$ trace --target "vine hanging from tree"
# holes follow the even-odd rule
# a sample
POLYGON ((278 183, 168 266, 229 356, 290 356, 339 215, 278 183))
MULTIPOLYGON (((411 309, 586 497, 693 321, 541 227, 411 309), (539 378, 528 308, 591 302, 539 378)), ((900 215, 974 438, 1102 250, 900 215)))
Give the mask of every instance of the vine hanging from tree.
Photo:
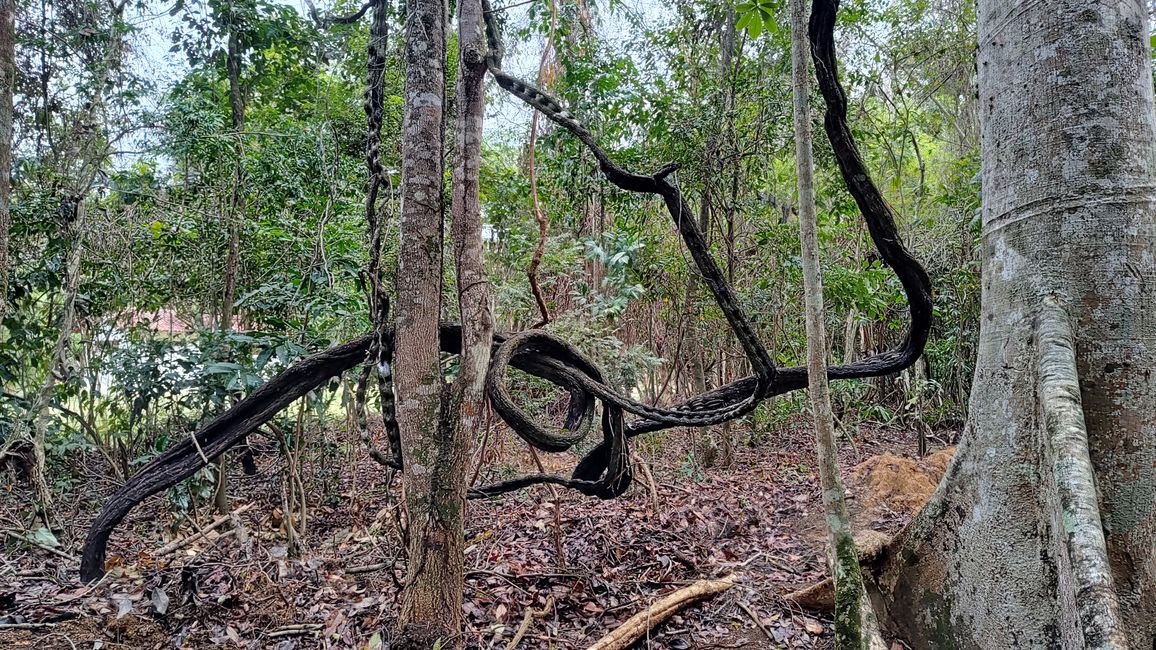
MULTIPOLYGON (((570 449, 592 430, 598 401, 601 405, 602 442, 581 460, 569 478, 545 474, 531 475, 470 490, 470 498, 489 497, 537 484, 561 485, 601 499, 620 496, 632 483, 628 446, 631 437, 676 426, 709 426, 747 415, 766 398, 807 387, 806 367, 776 368, 705 242, 692 210, 672 177, 677 168, 670 164, 651 174, 638 174, 622 168, 600 147, 592 133, 554 97, 502 70, 502 47, 495 12, 485 3, 489 51, 487 68, 499 86, 572 134, 590 150, 607 180, 621 190, 660 196, 705 282, 743 348, 755 374, 664 409, 637 402, 609 388, 597 366, 566 341, 540 329, 496 337, 485 385, 494 410, 514 432, 535 448, 552 452, 570 449), (549 432, 517 403, 504 380, 508 366, 539 377, 569 392, 570 404, 562 430, 549 432), (637 419, 625 422, 627 412, 637 419)), ((110 498, 91 526, 83 549, 81 576, 90 581, 102 575, 108 536, 130 510, 144 499, 186 479, 288 405, 329 379, 369 360, 379 371, 383 401, 392 393, 388 374, 393 352, 393 339, 379 302, 374 312, 375 332, 313 356, 295 364, 193 434, 148 463, 110 498)), ((910 323, 902 341, 895 348, 855 362, 827 368, 829 379, 878 377, 905 369, 916 361, 927 342, 932 320, 931 286, 927 273, 902 245, 893 212, 870 177, 847 123, 847 99, 838 79, 833 36, 838 0, 814 0, 809 25, 812 58, 826 107, 824 124, 843 178, 863 217, 880 258, 896 273, 908 300, 910 323)), ((449 355, 461 351, 460 325, 443 324, 440 330, 440 349, 449 355)), ((378 459, 397 467, 396 424, 389 409, 383 410, 394 456, 378 459)), ((372 195, 376 179, 368 150, 372 195)), ((357 14, 358 18, 370 7, 369 2, 357 14)), ((367 200, 367 218, 374 211, 367 200)))

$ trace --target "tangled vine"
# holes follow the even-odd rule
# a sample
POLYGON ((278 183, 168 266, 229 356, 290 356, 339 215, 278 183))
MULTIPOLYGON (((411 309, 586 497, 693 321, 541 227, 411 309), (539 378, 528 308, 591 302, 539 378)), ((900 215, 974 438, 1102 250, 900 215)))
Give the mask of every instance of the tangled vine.
MULTIPOLYGON (((681 191, 669 178, 676 167, 666 166, 647 176, 623 169, 599 146, 594 137, 556 98, 502 71, 502 47, 494 13, 484 1, 489 49, 487 68, 497 84, 572 134, 593 154, 607 180, 624 191, 660 196, 700 273, 751 363, 754 374, 665 409, 639 403, 608 388, 597 366, 564 340, 540 330, 495 336, 492 361, 486 379, 487 394, 497 414, 527 443, 546 452, 571 449, 593 429, 597 401, 601 403, 602 442, 582 458, 570 477, 532 475, 470 490, 469 498, 486 498, 537 484, 553 483, 604 499, 620 496, 631 484, 628 442, 631 437, 676 426, 707 426, 744 416, 766 398, 806 387, 806 367, 776 368, 712 255, 681 191), (570 404, 562 430, 548 432, 514 400, 504 379, 509 366, 550 382, 569 392, 570 404), (636 418, 626 423, 628 413, 636 418)), ((384 327, 383 305, 378 302, 375 311, 375 332, 302 360, 254 391, 251 395, 147 464, 111 497, 90 527, 82 555, 81 576, 87 582, 101 577, 109 534, 137 503, 189 477, 285 407, 334 376, 365 362, 369 354, 378 368, 384 402, 393 396, 388 367, 393 350, 392 331, 384 327)), ((895 223, 895 215, 871 179, 847 123, 847 99, 838 77, 833 33, 839 0, 813 0, 809 31, 817 81, 826 105, 824 125, 842 176, 861 213, 880 258, 896 273, 908 300, 910 322, 904 338, 895 348, 852 363, 828 367, 829 379, 867 378, 894 373, 911 366, 923 351, 932 323, 931 285, 926 272, 902 245, 895 223)), ((444 323, 440 329, 440 350, 451 355, 461 351, 461 326, 444 323)), ((371 141, 367 156, 372 185, 379 182, 380 172, 374 168, 376 143, 371 141)), ((385 413, 387 430, 396 453, 396 425, 388 408, 385 413)), ((397 454, 380 460, 395 465, 397 454)))

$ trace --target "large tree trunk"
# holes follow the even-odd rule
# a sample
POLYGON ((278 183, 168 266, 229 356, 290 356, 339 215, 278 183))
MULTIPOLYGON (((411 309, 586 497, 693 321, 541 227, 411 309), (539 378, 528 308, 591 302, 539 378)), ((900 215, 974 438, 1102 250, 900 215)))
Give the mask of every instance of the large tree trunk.
POLYGON ((461 610, 463 582, 463 480, 467 451, 441 417, 445 385, 440 374, 438 329, 442 280, 443 212, 443 130, 446 47, 446 10, 443 0, 412 0, 406 3, 405 48, 406 69, 401 186, 400 259, 397 287, 395 376, 404 471, 403 480, 408 527, 408 575, 400 616, 404 647, 431 648, 439 638, 444 648, 460 644, 461 610))
POLYGON ((10 229, 10 205, 12 158, 13 114, 13 95, 16 72, 15 65, 15 0, 0 0, 0 327, 6 314, 7 302, 9 266, 8 255, 8 244, 10 229))
POLYGON ((1152 648, 1156 635, 1156 387, 1150 375, 1156 363, 1156 281, 1156 128, 1145 9, 1141 0, 1050 0, 1035 3, 979 2, 979 85, 983 153, 983 303, 980 341, 968 426, 943 485, 886 558, 879 577, 881 599, 898 631, 916 648, 1043 647, 1123 647, 1122 629, 1131 648, 1152 648))

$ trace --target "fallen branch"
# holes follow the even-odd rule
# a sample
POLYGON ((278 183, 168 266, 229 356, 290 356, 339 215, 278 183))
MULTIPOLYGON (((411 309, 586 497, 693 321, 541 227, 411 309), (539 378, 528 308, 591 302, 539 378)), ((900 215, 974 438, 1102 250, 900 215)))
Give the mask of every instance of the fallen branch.
POLYGON ((764 636, 767 641, 769 642, 775 638, 763 623, 758 615, 752 607, 744 602, 740 601, 736 603, 740 609, 742 609, 755 624, 764 636))
POLYGON ((714 597, 733 587, 737 582, 737 575, 720 579, 699 581, 672 593, 658 601, 645 610, 632 617, 620 626, 590 646, 587 650, 625 650, 656 626, 677 612, 697 602, 714 597))
POLYGON ((344 573, 348 575, 371 573, 384 569, 390 565, 384 562, 383 562, 359 566, 349 567, 344 570, 344 573))
MULTIPOLYGON (((833 580, 829 577, 808 587, 786 594, 784 599, 801 607, 811 611, 830 614, 835 608, 835 596, 833 580)), ((854 539, 858 553, 859 564, 866 564, 878 557, 890 542, 891 538, 882 532, 867 529, 854 534, 854 539)))
POLYGON ((55 627, 58 624, 49 622, 42 623, 0 623, 0 630, 19 630, 42 629, 55 627))
POLYGON ((515 650, 526 634, 534 618, 547 616, 554 605, 554 600, 551 595, 547 599, 542 609, 536 612, 533 608, 527 608, 521 624, 515 634, 505 647, 505 650, 515 650))
MULTIPOLYGON (((202 538, 231 520, 231 515, 221 515, 207 526, 193 534, 171 542, 163 546, 152 553, 153 558, 169 555, 202 538)), ((256 503, 250 503, 236 509, 233 514, 240 515, 253 507, 256 503)))
POLYGON ((292 625, 288 625, 266 634, 266 638, 278 638, 295 636, 312 635, 321 631, 325 627, 321 624, 296 624, 292 625))
POLYGON ((76 562, 78 558, 58 549, 37 541, 36 540, 19 534, 13 531, 6 531, 9 536, 20 541, 40 548, 71 562, 76 562))

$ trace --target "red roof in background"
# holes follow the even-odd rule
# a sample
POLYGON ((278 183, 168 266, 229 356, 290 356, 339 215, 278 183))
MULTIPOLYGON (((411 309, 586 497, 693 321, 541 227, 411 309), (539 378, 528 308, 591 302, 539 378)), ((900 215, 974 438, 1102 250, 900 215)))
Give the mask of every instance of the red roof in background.
MULTIPOLYGON (((193 330, 193 326, 191 322, 178 316, 175 311, 169 308, 163 308, 159 310, 134 312, 128 315, 126 324, 130 326, 137 325, 145 325, 154 332, 174 334, 180 334, 187 333, 193 330)), ((233 322, 233 329, 239 329, 241 325, 241 319, 234 315, 233 322)))

